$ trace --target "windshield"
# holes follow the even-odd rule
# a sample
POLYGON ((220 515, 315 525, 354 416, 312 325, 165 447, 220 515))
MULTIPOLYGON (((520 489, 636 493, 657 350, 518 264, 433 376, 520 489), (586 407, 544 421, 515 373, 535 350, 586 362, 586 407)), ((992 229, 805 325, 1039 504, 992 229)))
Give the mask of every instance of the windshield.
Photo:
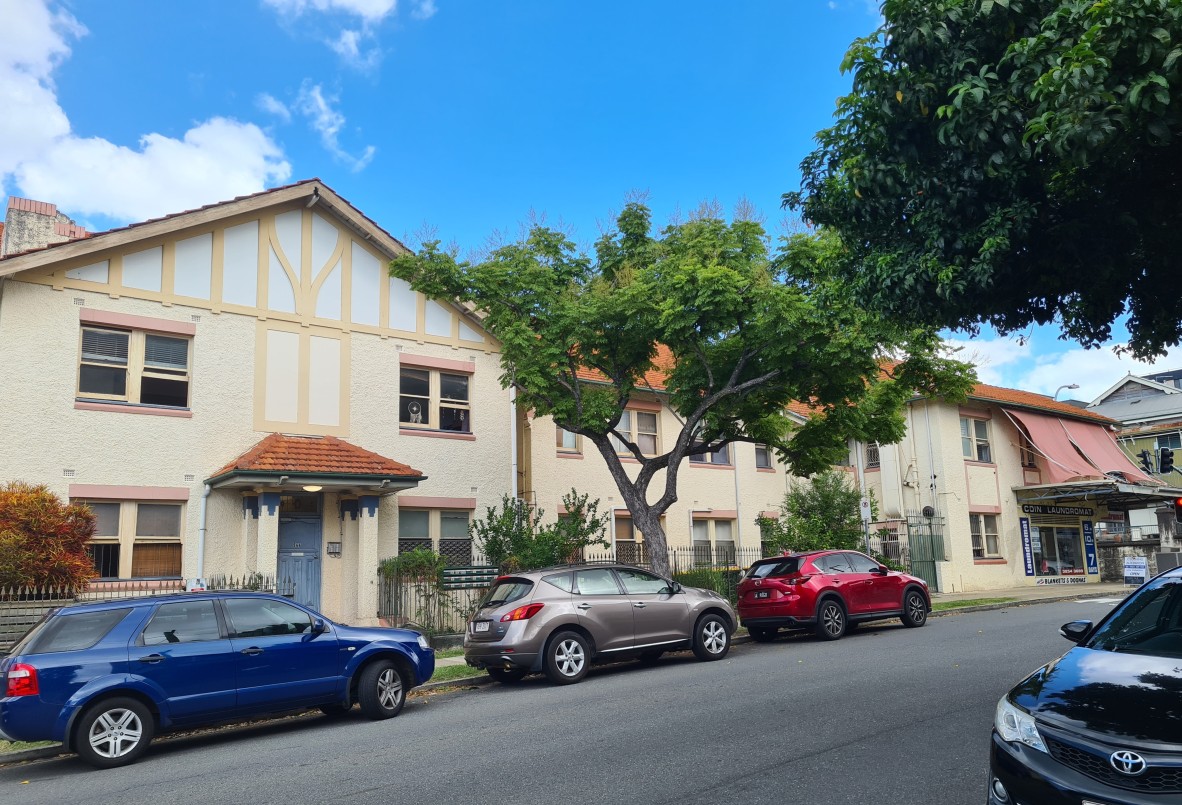
POLYGON ((784 557, 773 560, 757 563, 750 568, 747 574, 747 578, 771 578, 789 575, 799 571, 800 557, 784 557))
POLYGON ((481 609, 490 607, 503 605, 519 599, 526 595, 532 589, 533 583, 527 579, 515 578, 502 578, 496 582, 480 605, 481 609))
POLYGON ((1132 596, 1110 620, 1102 624, 1088 645, 1094 649, 1118 652, 1137 653, 1168 657, 1182 657, 1182 578, 1168 577, 1152 582, 1132 596))

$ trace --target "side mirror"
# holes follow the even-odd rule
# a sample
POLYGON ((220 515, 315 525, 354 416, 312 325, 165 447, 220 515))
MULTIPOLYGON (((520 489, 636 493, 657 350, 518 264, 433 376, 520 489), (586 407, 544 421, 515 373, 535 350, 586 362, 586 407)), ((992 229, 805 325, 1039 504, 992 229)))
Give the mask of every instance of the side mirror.
POLYGON ((683 592, 683 587, 679 582, 673 581, 670 588, 672 594, 677 594, 683 592))
POLYGON ((1082 620, 1080 621, 1074 621, 1064 624, 1059 631, 1062 636, 1074 643, 1079 644, 1087 637, 1091 630, 1093 625, 1091 621, 1082 620))
POLYGON ((886 575, 889 573, 889 569, 886 566, 880 565, 870 572, 880 575, 886 575))
POLYGON ((327 629, 326 621, 318 618, 313 621, 312 630, 311 629, 312 634, 319 634, 324 633, 327 629))

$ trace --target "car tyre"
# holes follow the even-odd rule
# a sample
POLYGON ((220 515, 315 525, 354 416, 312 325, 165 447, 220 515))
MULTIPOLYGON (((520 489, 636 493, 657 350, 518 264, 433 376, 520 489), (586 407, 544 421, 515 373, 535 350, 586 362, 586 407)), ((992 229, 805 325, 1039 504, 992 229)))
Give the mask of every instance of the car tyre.
POLYGON ((361 672, 358 683, 358 699, 362 713, 369 719, 378 720, 397 716, 401 711, 406 701, 407 685, 404 676, 392 660, 377 660, 364 667, 361 672))
POLYGON ((695 626, 693 640, 693 652, 699 660, 712 661, 723 659, 729 651, 730 645, 730 634, 727 624, 722 617, 716 614, 706 614, 700 618, 695 626))
POLYGON ((778 630, 776 627, 752 627, 747 627, 749 636, 756 642, 765 643, 772 642, 776 637, 778 630))
POLYGON ((903 625, 910 628, 917 628, 925 625, 928 618, 927 603, 923 595, 918 590, 910 589, 905 593, 904 598, 903 614, 901 618, 903 625))
POLYGON ((829 641, 838 640, 845 634, 847 623, 845 610, 839 601, 833 598, 827 598, 820 605, 815 629, 815 633, 820 639, 829 641))
POLYGON ((487 672, 491 679, 502 684, 515 684, 521 681, 527 674, 526 669, 487 668, 487 672))
POLYGON ((565 631, 552 636, 545 649, 544 669, 547 679, 556 684, 572 684, 581 681, 588 672, 591 660, 589 645, 586 639, 579 632, 565 631))
POLYGON ((112 697, 99 702, 87 710, 79 720, 73 747, 83 761, 97 768, 113 768, 126 765, 135 761, 145 752, 155 733, 155 720, 148 707, 138 700, 130 697, 112 697))

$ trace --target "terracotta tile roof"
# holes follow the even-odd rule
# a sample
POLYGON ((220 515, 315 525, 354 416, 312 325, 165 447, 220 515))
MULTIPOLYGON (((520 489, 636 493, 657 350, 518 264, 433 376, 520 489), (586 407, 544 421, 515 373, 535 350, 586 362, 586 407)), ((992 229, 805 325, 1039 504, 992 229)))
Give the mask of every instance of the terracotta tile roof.
POLYGON ((296 436, 271 433, 246 452, 213 474, 214 478, 234 472, 291 473, 380 476, 423 477, 421 472, 406 465, 331 436, 318 437, 296 436))
MULTIPOLYGON (((666 387, 666 380, 675 363, 675 359, 670 348, 662 344, 658 344, 652 367, 644 374, 644 383, 657 391, 664 391, 666 387)), ((577 371, 577 376, 581 379, 596 382, 608 382, 607 377, 597 370, 582 368, 577 371)))
POLYGON ((1119 425, 1117 421, 1110 418, 1064 402, 1056 401, 1046 395, 978 383, 969 395, 969 399, 990 402, 1016 405, 1025 408, 1040 410, 1074 418, 1106 424, 1119 425))
MULTIPOLYGON (((317 183, 330 190, 327 185, 318 178, 311 178, 268 189, 259 192, 209 204, 196 208, 138 222, 97 233, 88 233, 91 238, 98 238, 115 233, 131 230, 153 223, 171 220, 198 212, 241 201, 257 198, 291 188, 312 183, 317 183)), ((406 248, 400 241, 355 207, 352 208, 376 229, 404 248, 406 248)), ((0 257, 4 259, 55 248, 69 242, 50 244, 46 246, 0 257)), ((43 202, 37 202, 24 199, 9 199, 10 207, 15 202, 37 205, 42 205, 53 212, 44 214, 56 214, 56 206, 43 202)))

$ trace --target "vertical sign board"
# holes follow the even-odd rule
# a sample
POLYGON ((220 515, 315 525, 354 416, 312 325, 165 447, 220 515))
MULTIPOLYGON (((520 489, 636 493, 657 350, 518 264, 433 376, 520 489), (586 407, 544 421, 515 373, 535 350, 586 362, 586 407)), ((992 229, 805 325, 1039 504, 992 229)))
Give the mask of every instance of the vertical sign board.
POLYGON ((1097 556, 1094 533, 1093 522, 1084 520, 1082 524, 1087 574, 1094 575, 1099 573, 1097 556))
POLYGON ((1029 518, 1020 518, 1020 527, 1025 573, 1026 576, 1034 576, 1035 574, 1032 543, 1029 518))
POLYGON ((1148 577, 1148 564, 1147 557, 1124 557, 1123 563, 1124 567, 1123 569, 1124 583, 1127 585, 1140 585, 1145 583, 1148 577))

